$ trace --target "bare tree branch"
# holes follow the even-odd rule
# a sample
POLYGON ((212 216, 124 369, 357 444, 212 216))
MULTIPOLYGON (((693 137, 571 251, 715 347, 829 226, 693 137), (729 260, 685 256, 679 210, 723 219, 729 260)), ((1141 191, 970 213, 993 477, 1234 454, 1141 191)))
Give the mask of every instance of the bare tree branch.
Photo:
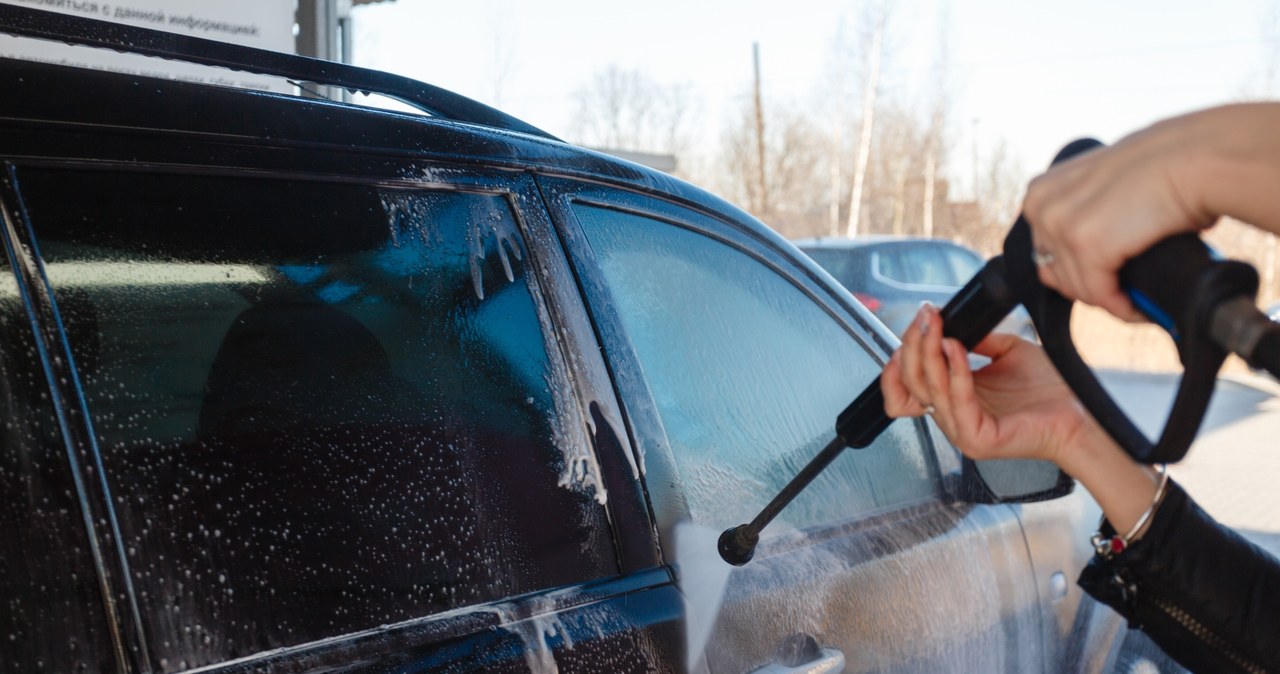
POLYGON ((594 75, 589 83, 576 92, 577 110, 574 119, 574 139, 580 144, 596 147, 675 155, 683 151, 688 143, 688 129, 695 100, 689 85, 662 85, 639 71, 622 69, 615 65, 610 65, 594 75))

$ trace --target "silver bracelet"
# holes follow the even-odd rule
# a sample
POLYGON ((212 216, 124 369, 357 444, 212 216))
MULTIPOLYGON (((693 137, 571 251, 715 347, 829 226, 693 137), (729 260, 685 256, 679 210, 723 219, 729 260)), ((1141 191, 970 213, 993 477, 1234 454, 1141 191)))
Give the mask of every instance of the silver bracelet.
POLYGON ((1096 554, 1105 559, 1109 559, 1119 554, 1129 547, 1132 541, 1143 532, 1161 503, 1165 495, 1169 478, 1166 465, 1162 464, 1157 467, 1157 471, 1160 477, 1155 494, 1151 503, 1127 533, 1123 535, 1117 534, 1107 537, 1100 531, 1095 533, 1091 538, 1096 554))

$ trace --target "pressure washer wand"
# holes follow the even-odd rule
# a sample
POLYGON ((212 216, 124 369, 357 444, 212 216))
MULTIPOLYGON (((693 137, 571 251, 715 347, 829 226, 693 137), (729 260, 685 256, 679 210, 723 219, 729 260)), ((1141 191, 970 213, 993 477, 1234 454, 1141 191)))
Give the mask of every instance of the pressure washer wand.
MULTIPOLYGON (((836 437, 803 468, 750 522, 724 531, 718 541, 718 549, 724 561, 740 567, 752 559, 761 531, 819 474, 848 447, 861 449, 869 446, 893 421, 886 412, 878 375, 837 418, 836 437)), ((989 261, 941 310, 943 336, 959 340, 967 349, 971 349, 996 327, 1018 305, 1018 300, 1007 283, 1003 257, 997 256, 989 261)))
MULTIPOLYGON (((1158 440, 1152 444, 1116 404, 1075 349, 1069 327, 1073 302, 1040 283, 1035 265, 1029 223, 1020 215, 1004 241, 1004 254, 991 259, 941 310, 943 336, 956 339, 970 351, 1019 304, 1026 308, 1041 337, 1045 353, 1082 404, 1114 440, 1135 460, 1146 463, 1173 463, 1184 457, 1205 415, 1220 367, 1229 352, 1280 377, 1280 327, 1258 311, 1254 303, 1259 283, 1256 270, 1243 262, 1221 259, 1192 232, 1168 237, 1129 261, 1120 269, 1120 282, 1137 308, 1173 338, 1185 369, 1166 424, 1158 440)), ((879 376, 837 417, 836 436, 751 522, 724 531, 717 545, 723 560, 740 567, 752 558, 761 530, 847 447, 866 448, 893 420, 885 414, 879 376)), ((1066 145, 1054 159, 1055 164, 1102 145, 1094 139, 1081 139, 1066 145)))
MULTIPOLYGON (((1136 460, 1148 463, 1173 463, 1184 457, 1206 412, 1219 368, 1229 351, 1280 377, 1280 327, 1259 311, 1254 303, 1258 282, 1256 271, 1245 263, 1217 258, 1194 234, 1182 234, 1165 239, 1127 263, 1120 273, 1121 282, 1138 308, 1173 337, 1185 370, 1166 426, 1156 444, 1149 441, 1110 398, 1074 348, 1069 327, 1072 302, 1038 284, 1031 261, 1030 234, 1021 216, 1006 240, 1005 254, 991 259, 941 310, 944 337, 956 338, 970 351, 1018 304, 1026 306, 1041 336, 1046 352, 1071 389, 1109 434, 1136 460)), ((761 530, 847 447, 866 448, 893 421, 884 411, 879 375, 837 418, 836 438, 800 471, 751 522, 724 531, 718 542, 719 553, 730 564, 741 565, 751 560, 761 530)))

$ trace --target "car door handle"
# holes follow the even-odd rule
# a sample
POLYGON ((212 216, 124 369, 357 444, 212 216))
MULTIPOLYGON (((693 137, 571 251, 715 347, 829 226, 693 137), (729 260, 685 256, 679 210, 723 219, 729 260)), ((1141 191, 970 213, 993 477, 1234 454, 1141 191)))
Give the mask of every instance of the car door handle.
POLYGON ((751 674, 841 674, 845 667, 845 658, 842 652, 836 649, 822 648, 817 658, 803 664, 791 666, 780 663, 773 663, 765 667, 756 670, 751 674))
POLYGON ((768 666, 755 670, 750 674, 841 674, 845 667, 845 657, 839 649, 819 647, 815 638, 811 635, 802 633, 789 636, 779 644, 775 661, 768 666))

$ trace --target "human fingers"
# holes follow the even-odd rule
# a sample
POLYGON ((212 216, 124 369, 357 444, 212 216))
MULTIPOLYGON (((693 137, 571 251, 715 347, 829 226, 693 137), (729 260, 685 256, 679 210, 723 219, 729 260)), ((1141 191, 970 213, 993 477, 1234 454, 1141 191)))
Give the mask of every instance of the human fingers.
POLYGON ((1079 301, 1101 308, 1119 319, 1132 323, 1145 321, 1144 316, 1137 310, 1129 297, 1120 284, 1117 272, 1108 268, 1083 262, 1079 258, 1067 257, 1062 264, 1063 271, 1046 281, 1042 275, 1042 283, 1056 290, 1067 299, 1079 301))
POLYGON ((957 340, 949 339, 943 342, 943 348, 949 363, 949 388, 950 394, 945 414, 935 415, 935 419, 952 443, 966 455, 976 459, 990 458, 991 444, 977 441, 981 434, 984 421, 984 414, 977 395, 973 376, 964 347, 957 340))
POLYGON ((932 409, 934 418, 945 417, 950 404, 949 365, 943 351, 942 320, 936 309, 928 305, 924 314, 927 327, 922 333, 919 348, 919 358, 922 377, 921 382, 924 388, 921 399, 926 400, 932 409))
POLYGON ((1043 233, 1035 245, 1035 259, 1039 280, 1045 286, 1055 290, 1068 299, 1082 301, 1100 307, 1123 320, 1134 322, 1143 320, 1120 285, 1118 275, 1123 259, 1115 259, 1103 252, 1104 248, 1076 243, 1052 243, 1053 239, 1043 233))
POLYGON ((1139 322, 1145 320, 1135 307, 1119 282, 1119 271, 1125 260, 1111 258, 1100 251, 1092 254, 1080 254, 1080 244, 1068 244, 1057 246, 1050 244, 1042 244, 1042 249, 1037 249, 1038 275, 1042 285, 1055 290, 1068 299, 1097 306, 1117 317, 1128 322, 1139 322))
MULTIPOLYGON (((1115 216, 1086 204, 1072 203, 1068 209, 1061 209, 1056 213, 1050 208, 1044 217, 1043 238, 1049 241, 1052 262, 1041 266, 1042 279, 1068 299, 1081 301, 1101 308, 1122 319, 1132 321, 1142 319, 1120 286, 1119 275, 1132 247, 1146 245, 1114 233, 1117 228, 1107 219, 1115 216)), ((1089 199, 1102 198, 1089 192, 1089 199)))
POLYGON ((1122 288, 1117 275, 1110 272, 1091 272, 1087 271, 1082 274, 1082 280, 1086 289, 1081 293, 1081 297, 1087 297, 1086 302, 1102 308, 1116 317, 1131 323, 1142 322, 1147 320, 1136 308, 1126 292, 1122 288))
POLYGON ((885 413, 892 418, 921 416, 924 412, 924 408, 909 392, 902 380, 901 359, 901 349, 894 352, 882 373, 880 381, 881 390, 884 400, 885 413))
POLYGON ((1212 218, 1183 193, 1171 170, 1186 144, 1182 135, 1185 124, 1159 124, 1134 134, 1109 147, 1095 149, 1054 166, 1030 182, 1022 207, 1041 260, 1050 254, 1054 262, 1039 266, 1040 281, 1069 298, 1096 305, 1123 319, 1133 321, 1143 320, 1119 285, 1118 274, 1123 264, 1167 236, 1203 228, 1212 218))
POLYGON ((1059 226, 1060 221, 1065 217, 1059 214, 1070 207, 1058 203, 1044 204, 1045 197, 1036 197, 1037 192, 1044 190, 1042 182, 1037 182, 1030 188, 1023 212, 1032 231, 1032 256, 1040 283, 1070 299, 1078 299, 1083 289, 1079 260, 1073 247, 1067 243, 1059 226))
POLYGON ((975 353, 994 360, 999 360, 1022 341, 1019 337, 1008 333, 994 332, 988 335, 971 350, 975 353))
POLYGON ((1031 231, 1034 260, 1041 283, 1071 299, 1079 299, 1085 288, 1081 249, 1089 250, 1095 257, 1101 248, 1090 244, 1091 224, 1083 220, 1091 202, 1097 198, 1094 189, 1088 182, 1089 155, 1085 154, 1055 166, 1031 181, 1024 199, 1023 212, 1031 231))
MULTIPOLYGON (((954 340, 947 340, 943 345, 951 365, 949 404, 945 418, 939 419, 939 424, 955 446, 972 459, 1049 458, 1052 451, 1052 439, 1060 435, 1062 417, 1039 415, 1027 416, 1038 397, 1043 398, 1045 376, 1055 377, 1052 367, 1040 351, 1040 361, 1023 357, 1033 353, 1030 343, 1011 335, 997 335, 979 344, 981 350, 997 359, 1009 356, 1014 349, 1026 349, 1027 353, 1017 354, 1011 367, 1000 368, 995 362, 981 371, 989 375, 993 369, 1003 371, 984 382, 970 369, 963 346, 954 340)), ((1058 395, 1048 394, 1058 400, 1069 393, 1064 388, 1058 395)))
POLYGON ((931 402, 928 398, 927 385, 925 384, 922 357, 922 343, 931 328, 929 317, 929 305, 925 304, 921 306, 910 326, 902 335, 902 344, 899 350, 899 357, 903 384, 910 395, 923 406, 928 406, 931 402))

